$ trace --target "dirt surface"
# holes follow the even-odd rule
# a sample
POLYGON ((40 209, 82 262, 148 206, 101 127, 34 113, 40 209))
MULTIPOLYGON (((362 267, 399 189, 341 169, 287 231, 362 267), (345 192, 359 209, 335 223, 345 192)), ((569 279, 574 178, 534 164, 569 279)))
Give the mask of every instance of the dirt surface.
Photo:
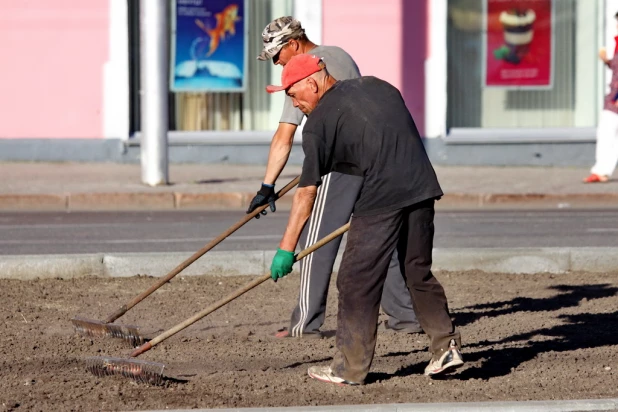
MULTIPOLYGON (((298 291, 298 277, 291 276, 275 284, 269 281, 139 357, 167 364, 169 374, 186 382, 170 381, 159 387, 139 384, 121 377, 98 378, 85 371, 85 359, 94 355, 127 356, 131 349, 119 340, 92 340, 74 334, 69 319, 77 314, 100 319, 152 283, 152 278, 16 281, 0 280, 0 315, 3 321, 0 342, 0 410, 138 410, 143 409, 317 405, 373 403, 572 399, 618 397, 617 377, 618 365, 618 304, 618 274, 509 275, 478 273, 437 273, 449 296, 453 318, 463 334, 465 366, 445 379, 429 379, 421 374, 429 358, 426 336, 380 331, 376 355, 367 385, 359 387, 339 387, 312 380, 305 374, 308 366, 327 364, 334 354, 336 310, 336 293, 332 288, 324 331, 331 337, 320 340, 273 339, 268 336, 286 323, 298 291)), ((120 319, 124 324, 137 324, 150 333, 171 326, 251 280, 247 277, 189 277, 176 279, 120 319)))

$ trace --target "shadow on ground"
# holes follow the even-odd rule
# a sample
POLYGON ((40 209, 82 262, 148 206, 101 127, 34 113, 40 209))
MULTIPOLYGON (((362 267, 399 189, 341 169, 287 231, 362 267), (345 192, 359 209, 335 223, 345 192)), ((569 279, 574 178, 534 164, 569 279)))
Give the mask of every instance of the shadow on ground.
POLYGON ((576 307, 584 300, 591 300, 615 296, 618 292, 618 288, 607 284, 597 284, 595 285, 558 285, 548 288, 561 292, 551 297, 538 299, 537 298, 519 297, 507 301, 503 301, 481 304, 465 307, 463 309, 453 313, 454 323, 459 327, 467 325, 474 322, 483 317, 492 317, 520 312, 547 312, 554 311, 570 307, 576 307))
MULTIPOLYGON (((483 341, 464 347, 464 360, 471 363, 480 362, 481 366, 468 368, 452 375, 446 375, 443 379, 463 380, 476 379, 487 379, 507 375, 520 365, 535 358, 541 353, 552 352, 565 352, 597 347, 618 345, 618 310, 610 313, 563 315, 556 316, 565 324, 532 331, 507 337, 496 341, 483 341), (481 348, 477 351, 466 353, 465 348, 481 348), (493 348, 502 345, 512 345, 505 348, 493 348), (544 339, 539 342, 532 339, 544 339)), ((561 292, 552 297, 539 299, 520 297, 507 301, 474 305, 454 314, 455 324, 460 326, 472 323, 483 317, 493 317, 521 312, 549 312, 577 306, 585 299, 590 300, 611 297, 618 294, 618 289, 608 284, 594 285, 557 285, 549 288, 561 292)), ((368 383, 423 373, 426 363, 417 363, 400 369, 393 374, 371 373, 367 379, 368 383)), ((405 355, 418 351, 412 351, 401 355, 405 355)))

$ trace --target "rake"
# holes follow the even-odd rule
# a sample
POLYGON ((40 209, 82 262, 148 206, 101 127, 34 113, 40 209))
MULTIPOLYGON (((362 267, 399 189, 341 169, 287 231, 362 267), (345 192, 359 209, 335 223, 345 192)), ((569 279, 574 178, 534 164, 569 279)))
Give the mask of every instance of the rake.
MULTIPOLYGON (((191 325, 271 278, 270 271, 256 279, 227 296, 212 304, 203 310, 147 342, 136 348, 130 353, 129 358, 91 357, 86 360, 87 370, 96 376, 100 377, 114 375, 127 377, 138 382, 160 385, 165 379, 163 373, 165 365, 161 363, 133 359, 191 325)), ((342 235, 349 229, 350 223, 348 223, 297 254, 295 258, 295 263, 334 239, 342 235)))
MULTIPOLYGON (((102 321, 89 319, 77 316, 71 319, 73 325, 76 332, 81 335, 92 337, 110 337, 123 339, 128 342, 133 346, 138 346, 144 343, 146 339, 140 332, 139 326, 115 324, 113 323, 127 312, 181 272, 236 231, 261 212, 268 207, 268 204, 259 207, 249 214, 246 214, 243 218, 176 267, 164 277, 160 278, 149 288, 119 308, 102 321)), ((276 193, 277 199, 279 199, 298 184, 300 177, 297 177, 276 193)))

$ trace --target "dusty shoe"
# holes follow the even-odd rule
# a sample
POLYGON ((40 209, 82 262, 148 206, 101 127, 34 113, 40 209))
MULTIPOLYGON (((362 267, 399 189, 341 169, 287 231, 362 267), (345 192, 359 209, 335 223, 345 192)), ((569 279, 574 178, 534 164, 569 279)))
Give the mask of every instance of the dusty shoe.
POLYGON ((439 359, 432 358, 429 364, 425 369, 424 375, 431 376, 443 373, 448 370, 451 370, 459 367, 464 364, 461 353, 458 348, 455 340, 451 340, 447 351, 442 354, 439 359))
POLYGON ((312 378, 323 382, 336 384, 340 386, 353 385, 359 385, 359 383, 352 382, 335 376, 332 372, 330 366, 313 366, 308 369, 308 375, 312 378))

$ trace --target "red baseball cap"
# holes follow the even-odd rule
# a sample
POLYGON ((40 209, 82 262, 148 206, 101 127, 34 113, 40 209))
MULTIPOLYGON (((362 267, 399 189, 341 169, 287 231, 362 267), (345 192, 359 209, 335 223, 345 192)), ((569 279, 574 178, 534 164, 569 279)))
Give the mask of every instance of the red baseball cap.
POLYGON ((266 87, 266 92, 271 93, 286 90, 299 81, 321 70, 320 63, 322 59, 314 55, 306 54, 301 54, 291 58, 284 67, 282 73, 282 85, 280 86, 270 85, 266 87))

